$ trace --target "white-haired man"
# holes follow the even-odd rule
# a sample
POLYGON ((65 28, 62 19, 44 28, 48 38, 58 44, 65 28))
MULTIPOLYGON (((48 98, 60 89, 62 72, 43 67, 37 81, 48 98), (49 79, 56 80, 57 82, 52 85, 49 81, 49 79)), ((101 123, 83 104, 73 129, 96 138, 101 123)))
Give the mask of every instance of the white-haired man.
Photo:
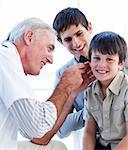
MULTIPOLYGON (((34 75, 38 75, 45 64, 49 63, 53 64, 53 53, 55 45, 55 31, 46 24, 38 18, 30 18, 21 22, 16 26, 12 30, 9 34, 7 40, 3 42, 0 46, 0 104, 0 150, 17 150, 17 132, 18 130, 27 138, 31 140, 34 137, 41 137, 45 134, 50 130, 51 130, 56 120, 59 116, 60 113, 64 114, 64 118, 67 115, 74 100, 74 98, 78 93, 80 89, 86 87, 86 81, 84 85, 84 73, 86 68, 86 64, 79 64, 68 69, 63 74, 61 79, 53 93, 49 99, 45 102, 41 103, 34 99, 32 90, 31 89, 26 78, 28 74, 34 75)), ((34 144, 30 142, 25 142, 20 144, 19 145, 18 149, 27 149, 56 150, 67 150, 63 143, 56 142, 51 142, 46 146, 42 146, 34 144)))

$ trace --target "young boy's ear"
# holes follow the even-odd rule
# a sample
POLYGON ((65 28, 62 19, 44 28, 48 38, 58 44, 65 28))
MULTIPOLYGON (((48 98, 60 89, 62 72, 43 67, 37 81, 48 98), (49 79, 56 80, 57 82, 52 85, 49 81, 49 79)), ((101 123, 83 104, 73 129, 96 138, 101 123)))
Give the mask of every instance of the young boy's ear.
POLYGON ((119 70, 122 70, 125 66, 126 62, 124 61, 122 61, 119 65, 119 70))

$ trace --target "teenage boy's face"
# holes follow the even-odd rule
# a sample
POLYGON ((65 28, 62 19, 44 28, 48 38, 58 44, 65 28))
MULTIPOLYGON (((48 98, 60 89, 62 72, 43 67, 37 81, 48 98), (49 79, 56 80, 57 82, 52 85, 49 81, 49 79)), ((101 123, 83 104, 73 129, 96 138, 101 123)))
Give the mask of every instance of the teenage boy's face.
POLYGON ((91 24, 89 24, 88 29, 88 31, 83 25, 79 24, 78 26, 74 25, 71 25, 68 29, 67 27, 66 31, 61 32, 60 35, 62 42, 63 45, 68 49, 70 53, 74 55, 75 57, 79 58, 80 55, 82 55, 86 57, 87 57, 88 53, 89 44, 90 42, 92 29, 91 24))
POLYGON ((124 66, 124 62, 120 63, 119 62, 119 58, 118 54, 113 55, 109 55, 109 54, 104 55, 98 52, 92 52, 90 65, 91 67, 91 69, 94 75, 101 83, 101 84, 105 85, 109 85, 113 79, 117 74, 119 70, 121 70, 124 66))

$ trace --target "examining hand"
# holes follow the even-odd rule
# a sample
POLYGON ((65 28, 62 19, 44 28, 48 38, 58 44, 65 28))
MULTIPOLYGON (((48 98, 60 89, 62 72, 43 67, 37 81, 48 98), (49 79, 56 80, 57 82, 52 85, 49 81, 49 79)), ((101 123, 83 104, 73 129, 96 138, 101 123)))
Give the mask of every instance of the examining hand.
POLYGON ((85 72, 83 73, 82 74, 83 83, 82 81, 81 85, 74 91, 78 93, 86 89, 89 84, 96 79, 91 70, 90 66, 88 62, 84 63, 85 66, 84 67, 85 72))
POLYGON ((69 89, 70 93, 71 92, 76 89, 82 84, 83 80, 82 74, 84 74, 86 70, 85 65, 86 64, 81 63, 76 65, 75 65, 66 69, 65 70, 61 78, 60 82, 64 88, 69 89))

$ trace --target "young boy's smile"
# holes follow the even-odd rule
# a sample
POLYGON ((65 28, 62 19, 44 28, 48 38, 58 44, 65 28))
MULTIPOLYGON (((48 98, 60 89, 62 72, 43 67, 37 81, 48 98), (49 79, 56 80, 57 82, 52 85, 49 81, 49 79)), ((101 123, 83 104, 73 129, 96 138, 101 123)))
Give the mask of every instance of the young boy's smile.
POLYGON ((117 75, 118 71, 122 69, 123 68, 123 64, 125 63, 119 63, 119 58, 118 54, 111 55, 107 54, 105 54, 105 55, 98 52, 99 51, 95 52, 93 50, 91 57, 91 61, 90 63, 91 69, 96 78, 102 83, 104 83, 108 85, 109 85, 115 76, 117 75))

